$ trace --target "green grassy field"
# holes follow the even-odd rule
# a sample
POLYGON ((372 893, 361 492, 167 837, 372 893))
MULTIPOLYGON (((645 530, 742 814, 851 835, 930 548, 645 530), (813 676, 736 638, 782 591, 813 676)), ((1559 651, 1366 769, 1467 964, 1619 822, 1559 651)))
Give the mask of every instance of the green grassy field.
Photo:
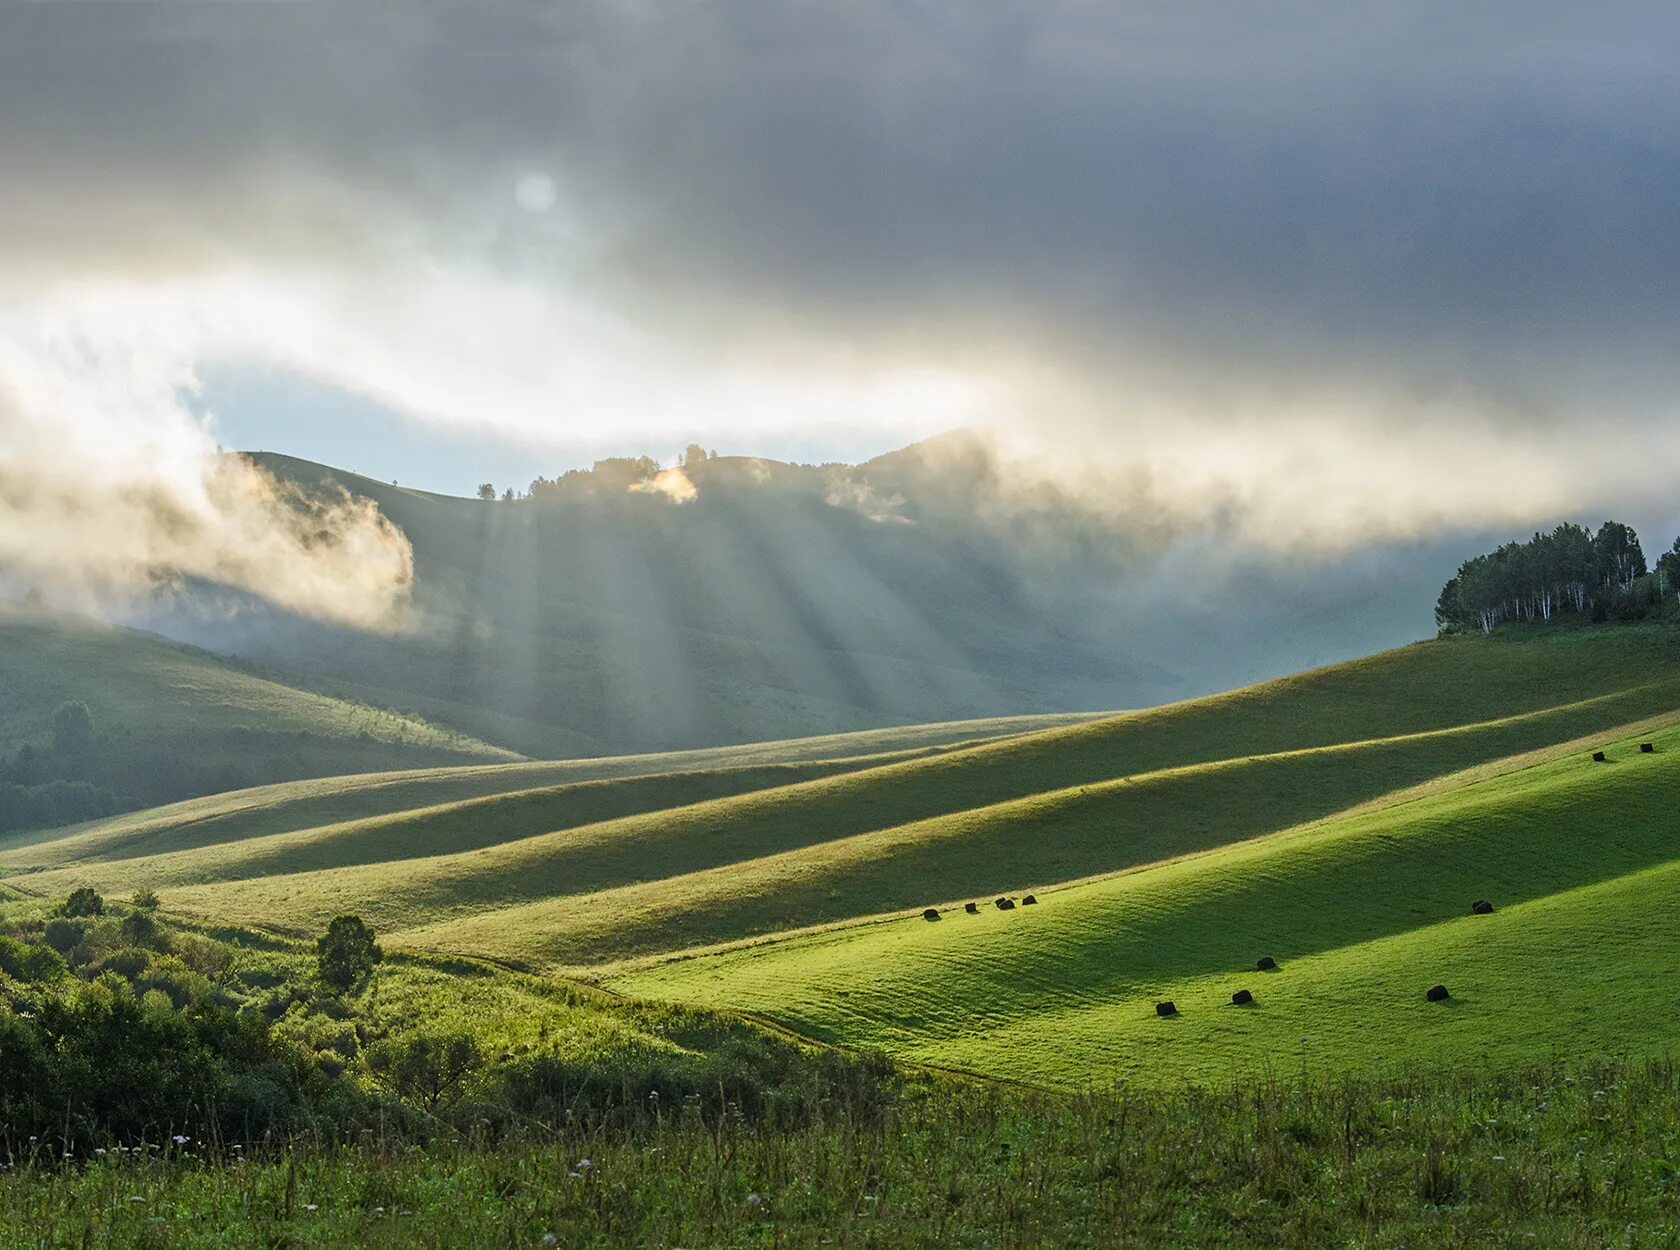
POLYGON ((551 829, 601 818, 602 813, 644 810, 692 801, 691 795, 719 794, 903 758, 969 741, 1003 737, 1092 719, 1087 713, 966 721, 650 755, 461 766, 306 779, 206 796, 92 822, 73 830, 55 829, 0 835, 0 871, 17 872, 108 858, 120 861, 190 847, 205 847, 283 833, 350 833, 342 827, 369 820, 382 827, 412 819, 434 831, 449 826, 458 807, 465 842, 501 826, 470 806, 473 801, 522 793, 557 814, 551 829), (611 783, 665 776, 682 777, 668 795, 651 779, 638 786, 615 786, 611 783))
POLYGON ((51 896, 85 883, 118 894, 146 884, 186 915, 307 935, 344 910, 364 914, 393 948, 477 956, 595 979, 632 994, 749 1009, 827 1040, 872 1045, 927 1063, 1067 1086, 1131 1079, 1174 1081, 1304 1064, 1363 1071, 1416 1058, 1473 1063, 1648 1046, 1670 1023, 1669 1009, 1642 991, 1593 1007, 1606 978, 1672 965, 1662 931, 1638 924, 1641 899, 1669 897, 1667 812, 1680 796, 1680 678, 1673 665, 1680 639, 1663 625, 1443 639, 1211 698, 967 744, 935 746, 935 731, 661 757, 436 771, 234 795, 0 845, 0 871, 19 890, 51 896), (964 916, 962 901, 1036 890, 1040 906, 964 916), (1625 958, 1595 974, 1603 917, 1628 942, 1625 958), (1658 741, 1651 757, 1618 743, 1609 766, 1586 761, 1590 747, 1635 736, 1658 741), (1421 991, 1436 980, 1459 981, 1447 1007, 1424 1005, 1421 991), (1262 952, 1285 961, 1282 974, 1242 976, 1262 952), (1244 983, 1261 1001, 1248 1011, 1219 1005, 1244 983), (1170 996, 1183 1008, 1176 1020, 1158 1021, 1152 1004, 1170 996), (850 745, 899 752, 822 760, 850 745), (1494 917, 1463 916, 1484 895, 1500 905, 1494 917), (919 918, 930 904, 948 912, 937 925, 919 918))
POLYGON ((682 1110, 635 1131, 584 1131, 505 1141, 470 1133, 421 1145, 373 1136, 349 1147, 301 1141, 282 1151, 189 1143, 151 1151, 113 1150, 65 1165, 44 1149, 20 1153, 0 1179, 0 1241, 15 1246, 602 1247, 1070 1247, 1365 1247, 1416 1250, 1539 1246, 1559 1250, 1671 1246, 1680 1214, 1673 1146, 1680 1090, 1672 1064, 1520 1070, 1499 1081, 1470 1083, 1432 1075, 1397 1084, 1280 1082, 1252 1088, 1165 1094, 1137 1091, 1075 1099, 937 1080, 912 1081, 875 1117, 832 1105, 814 1122, 772 1129, 731 1116, 716 1121, 682 1110))
POLYGON ((1420 1063, 1501 1064, 1572 1054, 1650 1053, 1667 1047, 1680 1016, 1671 988, 1680 974, 1680 938, 1666 918, 1680 899, 1680 836, 1671 817, 1680 791, 1680 731, 1655 733, 1656 755, 1640 755, 1635 740, 1612 745, 1613 763, 1597 765, 1581 753, 1402 804, 1040 895, 1038 907, 883 922, 653 967, 613 982, 627 992, 745 1006, 819 1036, 877 1046, 923 1061, 1072 1087, 1135 1078, 1188 1080, 1300 1070, 1368 1072, 1420 1063), (1454 994, 1446 1004, 1426 1003, 1423 991, 1440 981, 1454 994), (1470 903, 1485 896, 1498 904, 1492 916, 1468 916, 1470 903), (1172 999, 1180 1015, 1160 1020, 1153 1004, 1172 999), (1252 1008, 1229 1004, 1240 987, 1256 995, 1252 1008), (1280 970, 1259 974, 1253 962, 1268 953, 1280 970))
POLYGON ((514 752, 423 719, 272 681, 206 652, 139 632, 67 617, 0 614, 0 758, 27 749, 35 754, 43 777, 65 774, 111 789, 127 805, 140 806, 195 793, 219 792, 259 783, 332 774, 518 759, 514 752), (54 711, 67 702, 82 702, 92 714, 93 748, 83 760, 55 759, 51 727, 54 711))

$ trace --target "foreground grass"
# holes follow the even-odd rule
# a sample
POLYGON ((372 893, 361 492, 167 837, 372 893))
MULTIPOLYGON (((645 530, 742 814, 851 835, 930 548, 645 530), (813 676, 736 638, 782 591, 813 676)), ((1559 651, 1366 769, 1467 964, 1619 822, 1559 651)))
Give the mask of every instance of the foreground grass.
POLYGON ((1665 1063, 1528 1071, 1474 1082, 1436 1077, 1384 1085, 1302 1086, 1286 1078, 1223 1092, 1121 1093, 1075 1099, 922 1077, 884 1112, 860 1117, 841 1108, 795 1131, 770 1132, 729 1115, 712 1122, 690 1107, 667 1108, 639 1128, 518 1142, 442 1139, 425 1149, 298 1142, 287 1152, 252 1144, 146 1146, 67 1161, 22 1153, 0 1177, 0 1241, 7 1245, 200 1246, 1070 1246, 1671 1246, 1680 1240, 1680 1073, 1665 1063))

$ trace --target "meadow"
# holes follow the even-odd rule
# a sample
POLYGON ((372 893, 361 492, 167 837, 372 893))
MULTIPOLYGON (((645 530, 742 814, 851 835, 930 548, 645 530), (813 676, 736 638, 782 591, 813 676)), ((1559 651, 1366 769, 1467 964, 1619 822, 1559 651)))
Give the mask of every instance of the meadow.
POLYGON ((9 1156, 0 1240, 106 1244, 1023 1245, 1676 1245, 1677 1077, 1667 1061, 1680 981, 1680 868, 1671 815, 1680 796, 1680 637, 1654 623, 1442 639, 1206 699, 1092 719, 977 722, 646 757, 490 763, 291 781, 0 840, 0 980, 22 1034, 88 1018, 182 1041, 199 1067, 128 1084, 160 1093, 112 1118, 92 1067, 59 1066, 43 1033, 41 1078, 0 1086, 9 1156), (314 973, 313 937, 343 911, 367 917, 388 954, 362 985, 329 992, 314 973), (93 887, 114 901, 96 918, 68 919, 65 897, 93 887))
POLYGON ((1606 735, 1680 710, 1680 680, 1665 676, 1677 644, 1668 628, 1642 627, 1515 638, 1441 640, 1207 699, 894 758, 818 761, 689 770, 554 784, 556 766, 518 764, 460 779, 502 793, 457 797, 455 776, 371 779, 325 796, 235 796, 196 808, 147 812, 86 829, 0 841, 0 868, 18 888, 49 895, 84 883, 119 892, 148 885, 186 914, 308 934, 345 909, 363 914, 397 946, 476 955, 593 977, 700 948, 1112 874, 1293 829, 1364 806, 1392 804, 1422 788, 1532 763, 1531 752, 1578 752, 1583 735, 1606 735))
POLYGON ((1060 1247, 1073 1245, 1220 1247, 1662 1247, 1680 1240, 1680 1163, 1675 1162, 1680 1082, 1670 1062, 1515 1070, 1492 1082, 1423 1075, 1403 1082, 1302 1085, 1287 1078, 1242 1087, 1168 1093, 1130 1092, 1075 1098, 926 1077, 909 1079, 882 1108, 863 1113, 833 1106, 799 1127, 771 1129, 733 1113, 717 1121, 681 1107, 636 1126, 513 1141, 447 1136, 422 1145, 370 1136, 349 1145, 299 1140, 282 1152, 256 1143, 184 1143, 92 1154, 69 1163, 38 1150, 14 1155, 0 1185, 0 1239, 9 1245, 270 1246, 1060 1247))

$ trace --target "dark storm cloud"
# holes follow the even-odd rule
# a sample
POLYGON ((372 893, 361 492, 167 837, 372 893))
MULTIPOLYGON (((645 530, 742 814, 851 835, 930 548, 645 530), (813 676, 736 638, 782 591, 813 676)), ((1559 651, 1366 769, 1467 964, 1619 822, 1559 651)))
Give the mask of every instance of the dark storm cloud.
POLYGON ((945 346, 970 339, 1100 372, 1109 352, 1160 357, 1166 371, 1216 368, 1271 381, 1303 369, 1408 389, 1467 385, 1520 412, 1576 415, 1586 394, 1612 409, 1651 402, 1674 383, 1680 210, 1680 12, 1667 5, 1490 4, 1383 7, 948 3, 484 5, 136 4, 21 5, 0 16, 0 212, 19 268, 173 264, 185 257, 316 258, 413 246, 485 259, 526 276, 560 272, 680 334, 724 335, 767 324, 862 340, 916 333, 945 346), (550 172, 560 184, 565 229, 513 228, 509 183, 527 168, 550 172))

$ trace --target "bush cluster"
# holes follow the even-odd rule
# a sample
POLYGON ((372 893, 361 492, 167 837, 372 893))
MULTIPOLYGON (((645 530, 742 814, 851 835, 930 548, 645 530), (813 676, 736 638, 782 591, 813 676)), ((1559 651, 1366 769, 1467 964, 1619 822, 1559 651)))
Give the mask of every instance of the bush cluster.
POLYGON ((785 1126, 806 1122, 822 1108, 843 1106, 869 1117, 886 1105, 895 1078, 886 1062, 801 1046, 756 1028, 704 1014, 620 1005, 628 1033, 647 1023, 632 1018, 655 1011, 669 1046, 569 1049, 560 1041, 503 1052, 468 1028, 395 1019, 379 1010, 378 946, 359 918, 339 917, 318 945, 313 962, 295 948, 269 949, 192 930, 159 914, 155 895, 143 890, 129 905, 109 904, 91 890, 79 890, 45 913, 32 903, 0 914, 0 1157, 32 1138, 77 1151, 113 1143, 166 1142, 172 1137, 247 1142, 296 1136, 345 1140, 374 1129, 384 1138, 424 1140, 444 1131, 497 1137, 654 1122, 679 1110, 713 1124, 729 1117, 785 1126))

